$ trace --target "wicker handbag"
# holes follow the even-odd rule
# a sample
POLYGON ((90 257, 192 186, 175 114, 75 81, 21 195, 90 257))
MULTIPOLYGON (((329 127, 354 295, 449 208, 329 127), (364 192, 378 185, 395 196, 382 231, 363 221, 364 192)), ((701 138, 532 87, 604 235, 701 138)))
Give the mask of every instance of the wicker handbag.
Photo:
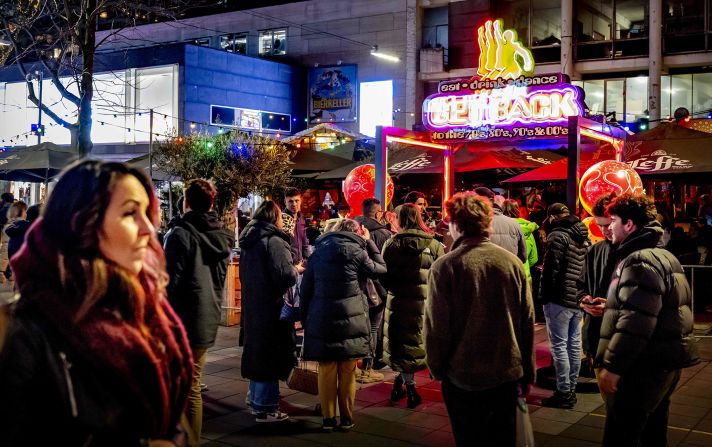
POLYGON ((318 362, 303 360, 303 347, 297 366, 293 368, 287 380, 287 386, 291 389, 307 393, 307 394, 318 395, 318 362))

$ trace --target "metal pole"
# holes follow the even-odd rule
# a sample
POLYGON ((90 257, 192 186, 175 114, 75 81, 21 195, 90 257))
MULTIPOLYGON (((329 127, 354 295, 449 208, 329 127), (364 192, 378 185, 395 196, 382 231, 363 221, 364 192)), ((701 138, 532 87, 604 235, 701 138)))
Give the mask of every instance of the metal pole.
POLYGON ((150 117, 149 130, 149 178, 153 181, 152 170, 152 165, 153 167, 152 158, 153 131, 154 115, 154 110, 150 108, 150 112, 149 117, 150 117))
POLYGON ((42 132, 42 118, 43 84, 43 71, 36 71, 36 75, 38 76, 39 88, 39 97, 38 118, 38 122, 37 139, 38 145, 41 144, 42 132))
POLYGON ((375 150, 375 186, 374 195, 381 203, 384 209, 386 209, 387 185, 387 171, 388 167, 387 146, 387 132, 384 132, 383 126, 376 126, 376 132, 375 141, 376 145, 375 150))
POLYGON ((663 59, 662 53, 663 17, 663 8, 661 0, 649 0, 649 54, 648 101, 648 110, 649 124, 650 128, 657 127, 661 118, 661 79, 663 59))

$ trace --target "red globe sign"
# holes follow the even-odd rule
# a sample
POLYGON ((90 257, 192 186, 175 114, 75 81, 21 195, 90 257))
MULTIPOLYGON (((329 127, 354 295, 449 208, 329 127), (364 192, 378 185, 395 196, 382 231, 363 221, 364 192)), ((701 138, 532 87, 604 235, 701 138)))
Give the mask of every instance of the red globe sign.
POLYGON ((638 195, 643 193, 643 185, 640 177, 635 170, 625 163, 612 160, 606 160, 595 164, 588 169, 581 178, 579 185, 579 198, 582 205, 589 214, 592 214, 592 209, 596 201, 603 195, 609 193, 615 193, 618 195, 625 193, 629 193, 638 195))
MULTIPOLYGON (((351 211, 350 216, 352 217, 362 215, 362 201, 375 196, 375 166, 372 164, 366 164, 354 168, 347 176, 343 184, 343 190, 345 198, 350 207, 351 211)), ((394 184, 390 176, 391 175, 387 175, 387 190, 386 197, 387 203, 382 205, 385 210, 386 205, 391 202, 394 194, 394 184)))

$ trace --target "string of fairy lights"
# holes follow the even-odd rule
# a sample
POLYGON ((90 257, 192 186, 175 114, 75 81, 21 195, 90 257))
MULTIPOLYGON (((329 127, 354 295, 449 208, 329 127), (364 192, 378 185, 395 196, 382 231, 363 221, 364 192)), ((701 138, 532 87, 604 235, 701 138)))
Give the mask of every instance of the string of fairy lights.
MULTIPOLYGON (((211 123, 206 121, 200 121, 192 120, 153 110, 154 117, 167 121, 172 120, 185 123, 184 129, 191 132, 196 132, 211 128, 217 128, 217 135, 234 130, 241 130, 246 131, 251 134, 255 130, 246 130, 232 125, 211 123)), ((153 131, 140 128, 127 126, 110 122, 109 119, 101 119, 93 118, 93 124, 101 126, 107 126, 124 130, 128 133, 134 132, 149 135, 152 133, 154 137, 167 139, 178 138, 178 142, 182 142, 182 135, 160 131, 153 131)), ((1 146, 0 152, 5 152, 8 148, 4 146, 8 142, 12 145, 17 145, 22 139, 25 143, 28 137, 36 137, 36 131, 29 131, 0 139, 1 146)), ((150 114, 151 109, 142 109, 133 112, 99 113, 99 117, 112 117, 115 119, 121 116, 126 117, 135 116, 140 117, 150 114)), ((282 137, 282 131, 276 130, 269 130, 266 135, 262 132, 257 131, 259 135, 266 136, 274 135, 275 139, 280 140, 282 137)), ((701 111, 689 114, 693 117, 706 115, 707 119, 712 119, 712 109, 701 111)), ((660 122, 671 121, 670 117, 653 120, 649 120, 649 122, 660 122)), ((47 124, 51 127, 65 127, 64 125, 53 122, 47 124)), ((77 114, 76 111, 73 115, 65 114, 63 118, 76 118, 77 114)), ((7 106, 14 106, 22 110, 20 106, 9 104, 3 104, 7 106)), ((292 118, 292 122, 296 122, 298 118, 292 118)), ((304 118, 304 122, 308 122, 308 118, 304 118)))

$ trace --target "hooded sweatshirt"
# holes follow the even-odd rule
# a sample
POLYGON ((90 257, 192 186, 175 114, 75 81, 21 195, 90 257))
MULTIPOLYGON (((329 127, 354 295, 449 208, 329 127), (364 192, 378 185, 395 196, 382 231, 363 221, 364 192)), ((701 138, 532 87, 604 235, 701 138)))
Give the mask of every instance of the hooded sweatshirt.
POLYGON ((214 344, 220 319, 220 308, 229 259, 234 240, 232 233, 224 229, 215 212, 201 213, 190 211, 170 222, 164 245, 166 257, 166 265, 170 278, 167 289, 169 301, 185 326, 191 346, 195 348, 209 347, 214 344))
POLYGON ((527 254, 527 259, 525 263, 525 271, 528 280, 531 280, 530 268, 538 263, 538 253, 533 232, 539 229, 539 225, 523 218, 516 218, 517 223, 519 224, 525 239, 527 254))

